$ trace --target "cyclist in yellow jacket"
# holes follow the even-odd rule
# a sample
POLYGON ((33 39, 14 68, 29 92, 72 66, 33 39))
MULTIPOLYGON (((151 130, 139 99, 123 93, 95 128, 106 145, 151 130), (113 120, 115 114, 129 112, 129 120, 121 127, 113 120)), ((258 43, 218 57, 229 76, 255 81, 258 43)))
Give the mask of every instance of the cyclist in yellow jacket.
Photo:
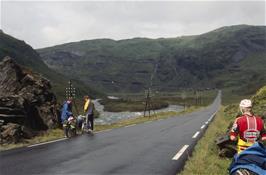
POLYGON ((86 121, 87 129, 91 132, 93 131, 94 127, 94 105, 90 97, 88 96, 84 96, 84 112, 86 117, 86 121))

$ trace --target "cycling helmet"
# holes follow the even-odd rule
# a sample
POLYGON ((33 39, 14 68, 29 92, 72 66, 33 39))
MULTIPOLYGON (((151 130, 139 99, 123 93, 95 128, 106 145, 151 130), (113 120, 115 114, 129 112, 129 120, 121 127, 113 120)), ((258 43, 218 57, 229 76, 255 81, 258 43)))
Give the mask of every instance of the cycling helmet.
POLYGON ((252 107, 252 103, 251 100, 247 99, 243 99, 242 101, 241 99, 240 105, 239 103, 240 108, 251 108, 252 107))

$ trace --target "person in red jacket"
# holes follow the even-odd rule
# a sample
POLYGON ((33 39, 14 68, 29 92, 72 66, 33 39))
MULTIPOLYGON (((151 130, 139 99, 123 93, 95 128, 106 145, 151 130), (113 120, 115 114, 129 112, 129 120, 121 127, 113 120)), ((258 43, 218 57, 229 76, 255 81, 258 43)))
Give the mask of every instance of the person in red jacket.
POLYGON ((238 147, 238 153, 239 153, 244 150, 248 147, 252 145, 257 141, 260 139, 262 140, 266 140, 266 133, 264 127, 264 123, 260 116, 255 116, 252 111, 252 104, 251 100, 245 99, 240 102, 240 103, 239 107, 242 114, 240 117, 236 118, 230 133, 230 139, 235 142, 238 138, 237 149, 238 147))

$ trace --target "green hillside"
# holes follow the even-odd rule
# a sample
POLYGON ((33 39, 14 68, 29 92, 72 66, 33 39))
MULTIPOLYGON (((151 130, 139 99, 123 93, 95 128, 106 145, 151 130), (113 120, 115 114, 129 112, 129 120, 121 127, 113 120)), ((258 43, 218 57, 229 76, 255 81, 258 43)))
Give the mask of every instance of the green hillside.
POLYGON ((266 61, 266 26, 259 26, 240 25, 236 26, 223 27, 213 31, 200 35, 171 38, 150 39, 146 38, 139 38, 117 41, 108 39, 88 40, 70 43, 42 49, 38 50, 45 63, 51 68, 58 71, 63 74, 80 80, 87 84, 107 92, 143 92, 150 84, 151 75, 154 73, 153 80, 153 89, 161 91, 175 91, 181 88, 195 88, 193 89, 218 88, 227 89, 232 88, 244 94, 254 92, 261 85, 266 84, 265 71, 262 66, 266 61))
MULTIPOLYGON (((12 37, 8 35, 1 31, 0 32, 0 62, 5 56, 9 56, 12 58, 19 64, 28 68, 36 72, 41 74, 52 82, 53 89, 57 95, 57 97, 61 99, 65 97, 65 89, 68 85, 68 82, 71 77, 64 76, 49 68, 48 67, 41 59, 38 53, 30 46, 23 41, 12 37)), ((102 94, 90 88, 86 85, 80 81, 74 79, 73 84, 77 90, 77 96, 81 96, 88 93, 94 96, 99 96, 102 94)))

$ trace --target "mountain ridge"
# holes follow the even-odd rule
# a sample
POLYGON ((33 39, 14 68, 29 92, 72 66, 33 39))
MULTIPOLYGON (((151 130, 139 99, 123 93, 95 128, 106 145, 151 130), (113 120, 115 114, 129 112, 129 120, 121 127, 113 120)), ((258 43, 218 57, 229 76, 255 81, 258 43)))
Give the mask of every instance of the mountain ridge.
POLYGON ((179 88, 224 88, 215 76, 222 70, 226 74, 229 69, 240 66, 241 62, 251 55, 260 55, 266 53, 265 45, 266 39, 265 26, 235 25, 237 26, 224 27, 199 35, 176 37, 178 38, 155 39, 137 38, 117 41, 109 39, 86 40, 78 42, 74 42, 47 48, 37 50, 46 64, 51 68, 60 72, 74 70, 71 74, 66 73, 66 75, 74 77, 82 81, 106 92, 139 92, 149 87, 150 83, 150 78, 154 71, 154 67, 158 67, 154 76, 153 83, 154 88, 158 90, 175 90, 179 88))

